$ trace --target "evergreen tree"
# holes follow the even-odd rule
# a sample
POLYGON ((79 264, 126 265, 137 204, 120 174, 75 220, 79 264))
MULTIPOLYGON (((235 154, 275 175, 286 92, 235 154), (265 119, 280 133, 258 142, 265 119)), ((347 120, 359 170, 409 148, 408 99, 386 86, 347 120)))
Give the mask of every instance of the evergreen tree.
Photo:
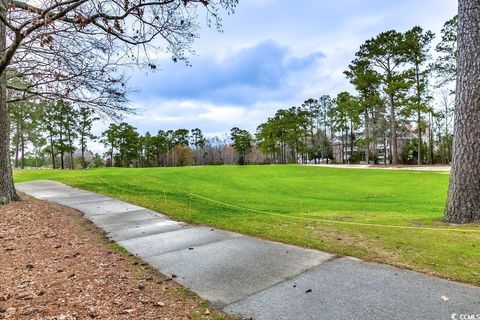
POLYGON ((91 133, 92 127, 94 122, 100 119, 95 116, 95 112, 90 108, 80 107, 78 114, 78 123, 77 130, 78 130, 77 134, 79 138, 79 142, 81 153, 81 160, 82 168, 85 169, 87 168, 87 164, 85 160, 85 152, 87 148, 87 143, 89 140, 93 140, 97 138, 96 136, 91 133))
POLYGON ((232 146, 238 154, 238 164, 243 165, 247 163, 246 155, 252 150, 253 144, 253 138, 251 134, 246 130, 241 129, 237 127, 231 128, 231 139, 233 142, 232 146))
POLYGON ((457 16, 455 16, 446 22, 445 23, 441 31, 441 40, 437 45, 435 49, 438 55, 433 68, 437 76, 437 85, 441 87, 446 86, 450 86, 450 84, 455 82, 457 74, 457 61, 458 57, 457 40, 457 16))
POLYGON ((397 133, 398 127, 397 116, 402 107, 405 105, 405 95, 412 85, 411 76, 411 71, 403 68, 405 64, 408 60, 407 49, 405 45, 405 35, 394 30, 390 30, 379 34, 379 35, 365 42, 360 48, 356 55, 359 60, 368 61, 371 69, 377 72, 381 80, 381 85, 388 102, 389 108, 390 132, 391 164, 398 164, 398 159, 397 133))
POLYGON ((108 128, 108 129, 103 132, 102 135, 101 141, 108 150, 107 152, 108 154, 109 159, 107 163, 107 166, 113 167, 114 165, 114 159, 115 151, 118 147, 119 143, 119 127, 116 123, 111 123, 108 128))
POLYGON ((405 44, 408 55, 408 62, 413 65, 414 85, 414 96, 406 111, 407 114, 415 113, 416 117, 418 138, 417 149, 417 164, 421 165, 423 161, 423 132, 427 128, 422 115, 430 110, 428 103, 430 99, 428 95, 428 79, 430 72, 430 68, 426 67, 427 63, 430 58, 429 52, 430 44, 434 37, 433 33, 429 31, 425 31, 420 27, 417 26, 406 32, 405 37, 405 44))

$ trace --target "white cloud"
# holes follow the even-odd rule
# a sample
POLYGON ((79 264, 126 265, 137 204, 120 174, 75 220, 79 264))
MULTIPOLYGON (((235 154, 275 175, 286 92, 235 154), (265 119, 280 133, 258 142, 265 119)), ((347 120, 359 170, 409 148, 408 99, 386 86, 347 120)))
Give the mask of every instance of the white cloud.
MULTIPOLYGON (((124 119, 137 127, 141 133, 180 128, 200 128, 209 135, 219 134, 237 126, 253 131, 257 125, 273 115, 277 109, 300 104, 304 99, 325 94, 336 95, 339 91, 352 90, 343 73, 354 56, 357 49, 365 40, 385 30, 394 29, 404 31, 417 24, 438 33, 444 22, 456 13, 456 0, 409 0, 401 1, 379 0, 353 0, 331 1, 305 0, 299 2, 275 0, 241 0, 235 14, 223 18, 224 33, 219 34, 215 30, 204 28, 194 48, 199 54, 191 59, 193 67, 184 69, 181 65, 172 65, 168 57, 163 60, 155 74, 138 71, 132 73, 134 86, 145 91, 133 98, 133 104, 142 114, 135 116, 129 116, 124 119), (293 72, 289 72, 285 61, 303 58, 307 61, 304 68, 298 68, 293 72), (320 52, 326 55, 320 59, 305 59, 311 55, 320 52)), ((107 124, 100 124, 95 127, 95 133, 100 133, 107 124)), ((96 144, 94 148, 100 148, 101 144, 96 144)), ((167 57, 163 53, 158 57, 167 57)))

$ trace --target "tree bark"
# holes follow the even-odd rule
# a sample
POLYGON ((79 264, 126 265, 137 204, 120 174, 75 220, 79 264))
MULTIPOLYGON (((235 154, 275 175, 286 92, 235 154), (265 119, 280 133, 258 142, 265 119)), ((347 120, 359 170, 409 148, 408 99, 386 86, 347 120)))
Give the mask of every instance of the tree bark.
POLYGON ((480 222, 480 87, 479 83, 480 75, 480 24, 480 0, 459 0, 458 21, 458 69, 456 91, 453 162, 444 221, 455 223, 465 223, 480 222))
MULTIPOLYGON (((0 75, 0 204, 5 204, 19 199, 16 193, 13 181, 13 177, 10 159, 10 120, 7 106, 6 87, 6 69, 0 75)), ((0 22, 0 52, 5 52, 6 44, 6 25, 0 22)), ((7 7, 7 0, 0 0, 0 14, 4 20, 6 19, 7 7)))

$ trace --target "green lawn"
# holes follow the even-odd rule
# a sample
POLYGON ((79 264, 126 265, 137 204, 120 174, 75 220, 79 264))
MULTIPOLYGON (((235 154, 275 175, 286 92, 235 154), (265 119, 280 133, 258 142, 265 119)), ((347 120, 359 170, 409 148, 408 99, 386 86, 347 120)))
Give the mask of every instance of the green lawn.
POLYGON ((322 250, 342 255, 348 255, 417 270, 480 286, 480 227, 476 225, 454 227, 441 222, 448 181, 448 172, 438 172, 325 168, 294 165, 272 166, 223 166, 133 169, 112 168, 78 171, 27 170, 14 172, 16 182, 38 179, 50 179, 117 198, 162 212, 176 219, 198 224, 203 224, 279 241, 322 250), (379 225, 398 226, 402 227, 388 227, 379 225))

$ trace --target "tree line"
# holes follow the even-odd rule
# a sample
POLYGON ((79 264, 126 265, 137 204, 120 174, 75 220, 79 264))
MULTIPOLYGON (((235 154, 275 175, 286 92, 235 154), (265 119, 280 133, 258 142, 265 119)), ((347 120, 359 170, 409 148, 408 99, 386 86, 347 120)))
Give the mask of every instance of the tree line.
POLYGON ((434 34, 417 26, 403 33, 393 30, 383 32, 362 44, 344 74, 356 90, 355 94, 343 91, 334 97, 325 95, 318 99, 308 99, 302 105, 278 110, 276 114, 258 127, 256 136, 259 148, 275 163, 318 161, 327 162, 333 159, 342 163, 356 163, 360 161, 368 163, 450 163, 452 158, 452 130, 454 90, 452 90, 456 75, 457 16, 445 23, 441 33, 441 39, 434 49, 431 48, 434 34), (437 59, 432 58, 432 51, 436 52, 437 59), (333 150, 337 151, 334 158, 333 150))
POLYGON ((102 133, 100 140, 107 150, 105 154, 105 165, 121 167, 149 167, 224 164, 244 163, 246 150, 242 149, 242 143, 238 141, 237 135, 232 132, 232 137, 217 137, 209 138, 205 137, 201 129, 197 128, 192 129, 160 130, 155 134, 147 132, 142 136, 132 124, 123 122, 118 124, 113 123, 102 133))
POLYGON ((100 119, 90 108, 76 108, 70 103, 61 100, 53 103, 49 102, 28 103, 22 102, 12 104, 9 109, 12 128, 10 154, 13 164, 16 168, 35 167, 50 167, 54 169, 69 169, 106 166, 111 167, 146 167, 231 164, 263 163, 263 155, 254 147, 254 139, 248 131, 232 127, 231 135, 223 137, 205 137, 201 129, 197 128, 192 129, 160 130, 154 135, 147 131, 143 136, 133 125, 120 121, 111 123, 106 130, 97 136, 91 133, 94 123, 100 119), (94 141, 101 143, 107 151, 103 154, 92 154, 87 147, 88 143, 94 141))
POLYGON ((60 100, 53 102, 38 100, 34 103, 22 101, 11 104, 9 109, 12 129, 12 156, 15 167, 50 165, 54 169, 94 166, 112 166, 135 167, 222 164, 322 162, 357 163, 450 163, 452 151, 452 101, 454 93, 451 89, 456 75, 456 16, 444 24, 440 41, 435 48, 437 59, 431 59, 433 33, 417 26, 403 33, 392 30, 382 33, 363 43, 345 72, 357 93, 341 92, 336 96, 322 95, 319 99, 309 98, 300 105, 278 110, 273 117, 258 126, 255 135, 235 126, 226 137, 206 138, 201 129, 160 130, 156 133, 140 134, 135 127, 125 122, 113 122, 98 138, 91 134, 93 123, 100 119, 91 108, 74 106, 71 102, 60 100), (86 157, 88 140, 95 140, 106 146, 106 154, 86 157), (433 92, 438 92, 435 100, 433 92))
POLYGON ((23 168, 27 165, 36 167, 43 166, 49 163, 53 169, 75 168, 74 159, 74 152, 78 149, 80 154, 79 159, 82 168, 87 168, 86 152, 88 142, 97 138, 91 133, 93 124, 98 118, 92 109, 84 107, 75 108, 72 104, 65 101, 61 100, 54 102, 45 101, 27 104, 23 101, 11 104, 9 110, 12 129, 11 136, 11 154, 14 159, 13 163, 16 168, 23 168), (49 155, 50 161, 47 161, 45 155, 49 155))

